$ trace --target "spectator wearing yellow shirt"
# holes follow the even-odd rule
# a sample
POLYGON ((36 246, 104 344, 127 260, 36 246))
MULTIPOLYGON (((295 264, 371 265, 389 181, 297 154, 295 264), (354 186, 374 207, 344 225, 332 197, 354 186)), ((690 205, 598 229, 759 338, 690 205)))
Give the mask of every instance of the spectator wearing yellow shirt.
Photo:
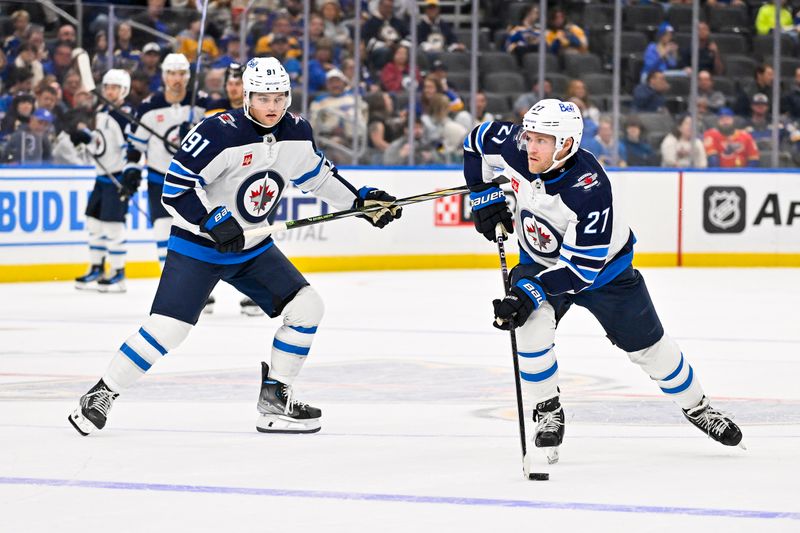
POLYGON ((285 55, 285 59, 294 59, 298 58, 303 54, 298 39, 290 35, 292 30, 290 20, 287 15, 281 14, 274 19, 271 32, 267 35, 260 37, 256 43, 255 52, 256 56, 272 55, 272 43, 276 35, 286 36, 289 45, 289 49, 285 55))
MULTIPOLYGON (((197 57, 198 43, 201 23, 200 14, 192 14, 188 29, 181 31, 177 37, 178 42, 177 53, 181 53, 192 63, 196 61, 197 57)), ((213 61, 221 54, 214 39, 207 34, 205 34, 203 39, 202 50, 208 60, 213 61)))
POLYGON ((556 7, 550 13, 548 19, 548 25, 546 35, 546 41, 548 48, 551 52, 556 54, 577 52, 584 53, 588 51, 588 40, 583 29, 574 24, 567 22, 566 13, 563 8, 556 7))
MULTIPOLYGON (((775 26, 775 7, 774 3, 766 3, 761 6, 757 12, 755 24, 756 33, 759 35, 767 35, 771 33, 775 26)), ((786 0, 783 0, 780 15, 780 24, 784 32, 796 32, 792 14, 786 6, 786 0)))

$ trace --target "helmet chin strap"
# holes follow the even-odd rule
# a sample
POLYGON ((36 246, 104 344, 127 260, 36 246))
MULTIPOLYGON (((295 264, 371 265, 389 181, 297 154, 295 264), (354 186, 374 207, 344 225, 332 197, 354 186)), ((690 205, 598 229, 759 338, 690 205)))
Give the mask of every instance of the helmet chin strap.
MULTIPOLYGON (((559 165, 566 161, 570 156, 569 151, 564 158, 560 159, 556 159, 557 153, 564 149, 564 145, 566 144, 566 139, 562 145, 559 149, 554 152, 553 158, 553 162, 549 168, 545 170, 542 174, 545 174, 552 171, 559 165)), ((566 138, 569 139, 573 139, 570 137, 566 138)), ((573 141, 574 144, 574 138, 573 141)))

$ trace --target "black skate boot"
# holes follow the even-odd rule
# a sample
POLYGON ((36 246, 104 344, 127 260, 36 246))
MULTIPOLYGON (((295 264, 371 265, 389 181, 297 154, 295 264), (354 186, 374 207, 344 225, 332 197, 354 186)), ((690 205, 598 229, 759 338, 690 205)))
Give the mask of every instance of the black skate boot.
POLYGON ((119 395, 108 388, 102 379, 80 399, 79 406, 68 418, 73 427, 82 435, 86 436, 93 431, 103 429, 107 420, 108 413, 114 401, 119 395))
POLYGON ((241 313, 248 316, 261 316, 265 314, 263 310, 258 306, 258 304, 248 297, 247 297, 240 301, 241 313))
POLYGON ((534 442, 535 447, 540 448, 544 448, 547 456, 548 463, 553 464, 559 460, 558 449, 563 440, 565 429, 565 415, 558 396, 548 400, 538 403, 533 413, 533 419, 536 423, 534 442))
POLYGON ((705 433, 714 440, 726 446, 738 446, 745 448, 741 443, 743 436, 741 430, 731 419, 728 415, 710 406, 709 400, 704 396, 699 404, 695 407, 687 410, 683 410, 685 417, 695 426, 705 433))
POLYGON ((202 311, 203 314, 212 314, 214 309, 215 301, 215 299, 213 295, 209 295, 204 305, 204 307, 202 311))
POLYGON ((114 271, 113 275, 98 280, 97 285, 98 292, 109 293, 122 293, 126 292, 125 275, 125 269, 121 268, 114 271))
POLYGON ((272 433, 313 433, 321 430, 321 410, 293 399, 291 386, 268 377, 269 367, 266 363, 262 362, 262 383, 257 408, 260 414, 256 427, 259 432, 272 433))
POLYGON ((81 290, 98 290, 98 281, 102 278, 104 270, 104 262, 101 262, 99 265, 95 264, 91 265, 88 273, 82 276, 75 278, 75 288, 81 290))

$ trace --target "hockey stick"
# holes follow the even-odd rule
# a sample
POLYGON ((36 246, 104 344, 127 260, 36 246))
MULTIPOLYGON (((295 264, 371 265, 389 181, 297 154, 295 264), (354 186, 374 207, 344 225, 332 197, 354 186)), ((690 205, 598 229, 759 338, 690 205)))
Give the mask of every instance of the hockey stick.
MULTIPOLYGON (((109 172, 107 168, 100 160, 97 156, 87 149, 86 150, 96 163, 99 166, 106 176, 108 176, 112 183, 117 189, 117 191, 121 193, 123 191, 123 187, 121 183, 115 178, 113 174, 109 172)), ((145 216, 146 220, 148 218, 148 214, 143 211, 136 202, 129 198, 129 203, 141 214, 145 216)), ((121 196, 119 200, 122 200, 121 196)))
POLYGON ((208 4, 208 0, 203 0, 201 19, 201 24, 198 38, 197 49, 197 55, 195 69, 195 77, 193 83, 193 90, 191 96, 188 122, 193 125, 194 114, 196 99, 199 87, 199 77, 201 68, 203 52, 202 49, 205 31, 206 19, 208 4))
POLYGON ((398 199, 393 202, 382 205, 378 204, 365 208, 354 208, 337 212, 324 214, 297 220, 277 223, 267 226, 252 229, 245 232, 245 237, 250 238, 263 236, 296 228, 314 225, 338 219, 350 217, 394 207, 401 207, 407 205, 431 200, 443 197, 466 193, 470 190, 466 186, 458 187, 425 193, 398 199))
POLYGON ((116 111, 127 120, 136 124, 144 129, 168 145, 176 151, 180 148, 165 137, 143 123, 137 118, 124 110, 103 96, 102 91, 96 86, 91 71, 91 66, 88 53, 81 48, 77 48, 72 51, 73 59, 76 61, 82 85, 86 90, 94 94, 104 103, 116 111))
MULTIPOLYGON (((531 473, 527 453, 525 422, 520 377, 518 351, 515 330, 515 326, 512 319, 509 323, 509 330, 511 345, 513 363, 517 410, 523 466, 523 473, 526 478, 532 480, 545 480, 549 479, 549 474, 545 473, 531 473)), ((507 236, 502 224, 498 224, 496 228, 496 238, 502 276, 504 291, 507 296, 510 291, 510 283, 504 242, 507 236)))

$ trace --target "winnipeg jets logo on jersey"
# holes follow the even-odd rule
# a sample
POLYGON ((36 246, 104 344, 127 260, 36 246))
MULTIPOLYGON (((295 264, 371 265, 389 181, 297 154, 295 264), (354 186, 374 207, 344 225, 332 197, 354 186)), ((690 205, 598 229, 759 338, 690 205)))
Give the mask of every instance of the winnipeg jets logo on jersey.
POLYGON ((545 220, 535 216, 531 211, 523 209, 520 214, 522 223, 522 230, 519 232, 524 239, 528 249, 537 255, 545 257, 558 257, 562 239, 558 231, 550 224, 545 220))
POLYGON ((588 190, 600 184, 597 173, 586 173, 579 177, 576 183, 571 187, 578 188, 583 188, 584 190, 588 190))
POLYGON ((224 125, 231 126, 238 129, 238 127, 236 124, 235 120, 231 114, 227 113, 222 113, 217 117, 224 125))
POLYGON ((243 219, 251 223, 261 223, 272 213, 277 204, 276 199, 280 197, 286 181, 276 172, 272 170, 267 170, 255 174, 247 178, 240 187, 237 194, 237 208, 243 219))

